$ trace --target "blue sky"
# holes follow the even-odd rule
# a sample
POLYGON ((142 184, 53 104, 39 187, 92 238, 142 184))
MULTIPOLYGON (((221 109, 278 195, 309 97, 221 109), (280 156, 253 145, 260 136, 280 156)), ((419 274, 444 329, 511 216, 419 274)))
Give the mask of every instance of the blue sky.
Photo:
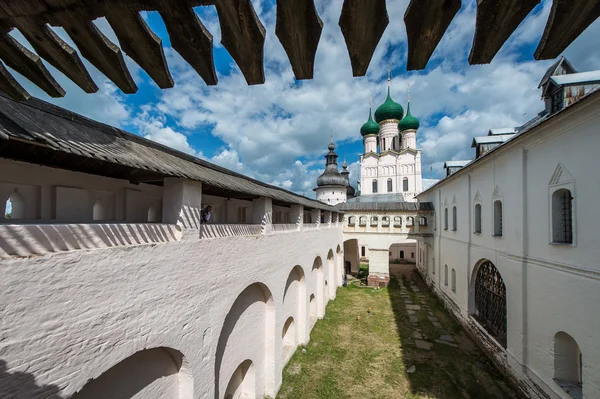
MULTIPOLYGON (((127 64, 139 88, 137 94, 125 95, 92 66, 84 60, 101 91, 95 94, 87 94, 52 67, 46 64, 68 94, 64 99, 51 99, 16 73, 19 80, 33 95, 90 117, 195 155, 255 178, 311 196, 316 179, 324 167, 324 154, 332 131, 341 161, 346 155, 353 183, 358 180, 358 156, 364 150, 359 130, 368 117, 369 91, 373 93, 374 109, 385 99, 388 61, 392 66, 392 97, 406 107, 407 87, 411 85, 411 112, 421 120, 417 146, 423 150, 423 177, 441 178, 443 161, 453 159, 471 159, 474 155, 470 145, 471 137, 484 134, 490 128, 519 126, 543 108, 537 84, 551 61, 535 62, 533 54, 544 28, 551 4, 549 0, 542 1, 513 35, 490 65, 469 66, 467 62, 475 25, 475 0, 466 0, 425 70, 416 72, 406 72, 406 33, 402 19, 409 0, 388 1, 389 24, 378 46, 365 77, 353 78, 347 53, 338 23, 343 1, 316 1, 317 9, 325 25, 316 58, 314 80, 295 82, 287 56, 275 35, 275 0, 252 0, 253 5, 267 30, 265 48, 265 85, 248 86, 235 63, 220 43, 220 30, 215 7, 197 7, 195 11, 213 36, 214 55, 219 85, 208 87, 171 47, 168 35, 159 14, 154 12, 143 15, 151 28, 163 41, 166 56, 176 87, 161 91, 134 62, 126 57, 127 64)), ((596 22, 568 48, 565 54, 580 71, 600 69, 600 55, 590 50, 597 47, 600 34, 600 22, 596 22)), ((108 23, 102 18, 95 23, 113 42, 117 41, 108 23)), ((19 32, 12 32, 16 39, 31 48, 19 32)), ((57 29, 59 35, 72 44, 63 30, 57 29)))

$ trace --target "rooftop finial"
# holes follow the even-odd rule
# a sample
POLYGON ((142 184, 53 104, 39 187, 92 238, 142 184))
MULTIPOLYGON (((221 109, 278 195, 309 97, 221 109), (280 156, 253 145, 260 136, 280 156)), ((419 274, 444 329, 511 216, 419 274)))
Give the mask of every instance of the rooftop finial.
POLYGON ((370 96, 369 101, 370 99, 369 105, 370 103, 370 109, 372 109, 372 91, 371 89, 369 90, 370 96))
POLYGON ((410 83, 408 83, 408 103, 410 103, 410 83))
POLYGON ((391 87, 391 63, 392 62, 388 61, 388 87, 391 87))

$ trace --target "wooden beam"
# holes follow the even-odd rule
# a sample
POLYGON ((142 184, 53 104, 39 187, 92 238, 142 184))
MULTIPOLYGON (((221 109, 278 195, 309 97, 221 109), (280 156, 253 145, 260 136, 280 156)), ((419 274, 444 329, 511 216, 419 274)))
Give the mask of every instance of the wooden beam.
POLYGON ((5 67, 1 61, 0 64, 0 89, 14 99, 18 101, 22 101, 28 99, 30 96, 28 92, 19 84, 5 67))
POLYGON ((366 73, 374 52, 389 22, 385 0, 372 0, 368 1, 360 0, 345 0, 343 6, 339 24, 347 46, 352 66, 353 76, 364 76, 366 73))
POLYGON ((31 44, 39 55, 83 89, 86 93, 94 93, 98 91, 98 87, 93 80, 85 67, 76 51, 59 37, 46 23, 38 23, 28 19, 20 19, 17 27, 19 30, 31 44))
POLYGON ((216 85, 218 80, 215 69, 214 62, 212 45, 213 37, 201 22, 192 8, 181 3, 160 8, 159 12, 164 22, 170 37, 171 45, 194 70, 200 75, 207 85, 216 85))
POLYGON ((120 49, 106 37, 86 15, 69 12, 64 12, 56 16, 57 20, 65 30, 76 45, 84 58, 85 58, 120 88, 124 93, 131 94, 137 92, 137 87, 132 78, 126 66, 120 49))
POLYGON ((122 50, 138 64, 142 67, 161 89, 169 88, 173 87, 174 83, 167 65, 161 39, 152 31, 137 11, 132 10, 125 5, 114 5, 107 8, 106 18, 117 36, 122 50))
POLYGON ((18 72, 47 93, 50 97, 63 97, 65 93, 64 89, 59 85, 43 64, 40 57, 23 46, 6 32, 0 39, 0 58, 11 68, 18 72))
POLYGON ((323 24, 318 14, 313 0, 277 0, 277 11, 276 34, 284 48, 287 54, 293 69, 296 79, 312 79, 314 71, 314 61, 323 26, 323 24))
POLYGON ((222 0, 216 3, 216 7, 220 23, 222 35, 221 43, 228 51, 239 67, 249 85, 261 84, 265 81, 263 60, 264 56, 264 44, 266 31, 249 0, 222 0))
POLYGON ((475 35, 469 59, 469 64, 485 64, 490 63, 502 46, 509 38, 519 25, 541 0, 477 0, 477 11, 475 35))
POLYGON ((554 0, 550 14, 542 37, 534 55, 535 59, 539 60, 556 58, 592 23, 600 16, 600 0, 554 0))
POLYGON ((408 51, 407 70, 419 70, 424 69, 451 22, 461 7, 461 0, 411 0, 404 17, 407 32, 408 44, 408 51))

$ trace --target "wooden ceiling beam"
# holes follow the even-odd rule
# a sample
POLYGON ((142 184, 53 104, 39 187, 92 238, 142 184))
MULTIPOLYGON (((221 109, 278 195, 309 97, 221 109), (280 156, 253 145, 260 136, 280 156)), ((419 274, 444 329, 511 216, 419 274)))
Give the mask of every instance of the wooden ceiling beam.
POLYGON ((365 76, 374 52, 389 22, 385 0, 372 0, 368 1, 360 0, 345 0, 343 6, 339 24, 347 46, 352 66, 353 76, 365 76))
POLYGON ((276 34, 283 46, 287 54, 293 69, 296 79, 300 80, 305 79, 312 79, 314 72, 314 62, 323 27, 323 23, 318 14, 313 0, 277 0, 277 11, 276 34))
POLYGON ((556 58, 591 24, 600 16, 600 0, 554 0, 550 14, 542 37, 534 55, 535 59, 539 60, 556 58))
POLYGON ((404 16, 404 20, 406 27, 408 42, 408 47, 407 70, 420 70, 425 68, 435 49, 438 45, 453 19, 461 7, 461 0, 411 0, 404 16))
POLYGON ((28 99, 30 96, 28 92, 19 84, 0 61, 0 89, 6 93, 14 99, 21 101, 28 99))
POLYGON ((477 11, 475 35, 469 59, 470 65, 479 64, 486 64, 491 62, 494 57, 520 24, 541 0, 477 0, 477 11))
POLYGON ((131 9, 125 5, 113 6, 107 8, 106 18, 117 36, 120 45, 123 51, 145 70, 148 74, 161 89, 170 88, 174 86, 173 80, 167 65, 161 39, 152 31, 140 15, 138 11, 131 9))

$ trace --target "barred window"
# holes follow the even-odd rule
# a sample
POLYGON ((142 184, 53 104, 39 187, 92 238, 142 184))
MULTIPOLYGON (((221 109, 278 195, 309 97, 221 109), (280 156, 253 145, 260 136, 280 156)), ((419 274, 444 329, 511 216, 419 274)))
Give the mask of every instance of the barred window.
POLYGON ((453 216, 453 226, 452 230, 455 231, 457 230, 457 208, 455 205, 453 208, 452 218, 453 216))
POLYGON ((569 189, 558 189, 552 195, 552 240, 556 243, 564 243, 573 244, 572 214, 572 202, 573 198, 569 189))
POLYGON ((498 200, 497 199, 494 203, 494 236, 498 236, 499 237, 503 236, 503 214, 502 216, 503 210, 502 201, 498 200))
POLYGON ((479 234, 481 233, 481 204, 476 204, 475 207, 475 220, 474 233, 479 234))
POLYGON ((405 177, 403 179, 403 191, 406 192, 409 190, 408 179, 409 178, 405 177))
POLYGON ((392 192, 393 191, 393 187, 392 180, 390 177, 388 180, 387 178, 387 190, 388 192, 392 192))
POLYGON ((374 179, 372 182, 372 191, 373 193, 377 193, 377 180, 374 179))
POLYGON ((448 230, 448 208, 445 208, 444 211, 444 230, 448 230))

